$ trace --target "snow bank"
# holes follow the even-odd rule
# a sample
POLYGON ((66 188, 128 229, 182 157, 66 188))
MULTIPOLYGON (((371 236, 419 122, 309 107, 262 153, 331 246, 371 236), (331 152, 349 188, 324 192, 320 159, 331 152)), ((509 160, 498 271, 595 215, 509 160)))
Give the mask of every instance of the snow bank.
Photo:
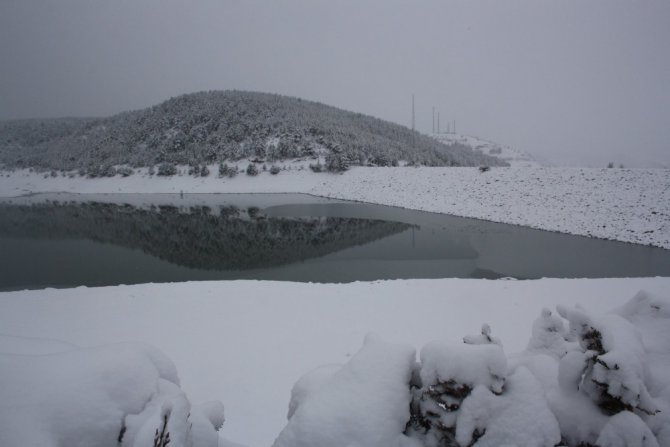
MULTIPOLYGON (((670 169, 521 168, 495 168, 483 174, 476 168, 437 168, 419 167, 379 168, 357 167, 338 175, 313 173, 303 164, 299 164, 275 176, 264 171, 255 177, 240 175, 234 178, 176 176, 172 177, 149 176, 144 171, 125 178, 116 177, 95 179, 59 177, 54 178, 24 171, 0 173, 0 196, 9 197, 38 192, 113 193, 245 193, 262 192, 305 193, 327 197, 381 204, 527 226, 540 229, 670 248, 670 169)), ((210 170, 216 172, 214 165, 210 170)))
POLYGON ((98 348, 74 349, 57 354, 39 355, 0 354, 0 445, 9 447, 38 445, 47 447, 106 446, 152 446, 157 432, 170 441, 169 446, 217 446, 219 429, 223 421, 223 407, 219 404, 211 404, 201 410, 191 407, 189 400, 179 387, 179 381, 174 364, 155 348, 134 344, 118 344, 98 348))

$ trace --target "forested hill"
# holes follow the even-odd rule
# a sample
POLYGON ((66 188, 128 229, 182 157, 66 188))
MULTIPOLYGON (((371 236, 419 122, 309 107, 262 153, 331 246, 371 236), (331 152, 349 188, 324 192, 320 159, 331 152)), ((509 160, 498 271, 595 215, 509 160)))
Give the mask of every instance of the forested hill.
POLYGON ((26 120, 0 122, 0 167, 13 168, 29 167, 65 170, 95 168, 102 166, 127 165, 134 167, 151 166, 161 163, 200 164, 255 158, 266 161, 319 156, 337 161, 335 168, 348 165, 390 165, 400 161, 433 166, 448 166, 505 165, 500 160, 473 151, 462 144, 445 145, 402 126, 375 118, 300 99, 272 94, 235 91, 211 91, 183 95, 146 109, 122 113, 108 118, 76 119, 26 120))

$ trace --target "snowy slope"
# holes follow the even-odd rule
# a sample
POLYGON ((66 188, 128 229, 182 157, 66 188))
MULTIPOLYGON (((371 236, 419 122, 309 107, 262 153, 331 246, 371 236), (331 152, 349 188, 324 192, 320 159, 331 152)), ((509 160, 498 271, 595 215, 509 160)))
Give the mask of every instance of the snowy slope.
POLYGON ((126 178, 118 177, 95 179, 41 176, 24 170, 0 175, 0 197, 10 197, 39 192, 110 193, 245 193, 256 192, 277 193, 281 192, 304 193, 340 199, 361 201, 527 226, 540 229, 670 248, 670 170, 650 169, 544 168, 492 168, 489 172, 481 173, 475 168, 435 168, 421 167, 379 168, 357 167, 339 175, 315 174, 299 163, 289 165, 290 169, 273 176, 266 172, 254 177, 239 175, 234 178, 176 176, 172 177, 152 177, 141 172, 126 178))
POLYGON ((342 176, 331 176, 311 190, 314 194, 330 197, 376 203, 521 225, 547 230, 670 248, 670 170, 567 168, 494 168, 484 174, 473 168, 417 169, 389 168, 381 170, 353 169, 342 176))
POLYGON ((476 137, 467 135, 448 133, 440 133, 438 134, 431 134, 431 136, 442 143, 447 145, 458 144, 470 147, 475 151, 498 158, 508 163, 512 167, 540 167, 544 165, 531 155, 508 146, 503 145, 476 137))

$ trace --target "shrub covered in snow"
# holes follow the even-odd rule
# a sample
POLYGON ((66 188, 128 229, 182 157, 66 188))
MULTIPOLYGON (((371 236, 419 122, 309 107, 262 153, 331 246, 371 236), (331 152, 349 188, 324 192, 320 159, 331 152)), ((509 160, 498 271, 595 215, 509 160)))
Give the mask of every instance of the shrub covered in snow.
POLYGON ((251 163, 247 166, 246 170, 246 174, 250 176, 254 176, 258 175, 259 172, 256 164, 252 163, 251 163))
POLYGON ((219 173, 219 177, 227 177, 231 178, 236 176, 238 171, 237 167, 233 166, 233 167, 228 166, 228 164, 224 163, 220 163, 218 169, 219 173))
POLYGON ((317 162, 316 164, 310 164, 309 167, 313 172, 318 173, 322 172, 324 169, 323 165, 321 163, 317 162))
POLYGON ((325 162, 325 167, 327 171, 334 172, 342 172, 348 170, 350 166, 350 160, 348 156, 338 147, 333 147, 328 155, 326 155, 325 162))
POLYGON ((558 307, 560 314, 570 321, 570 331, 578 337, 584 363, 580 367, 582 372, 578 388, 584 392, 607 414, 638 410, 647 414, 655 414, 657 410, 652 398, 649 393, 646 382, 649 376, 647 355, 640 334, 633 324, 621 316, 614 314, 597 317, 593 317, 586 313, 577 309, 566 309, 558 307))
POLYGON ((557 315, 545 308, 533 325, 531 338, 526 351, 507 358, 500 341, 492 336, 488 325, 483 325, 481 334, 465 336, 462 344, 438 341, 427 344, 421 351, 419 363, 414 363, 409 349, 368 340, 362 350, 342 367, 330 366, 318 369, 299 380, 292 392, 288 423, 274 447, 328 445, 457 447, 474 446, 538 446, 658 447, 670 444, 670 305, 641 292, 628 304, 610 314, 594 315, 580 308, 571 309, 559 307, 557 315))
POLYGON ((76 349, 57 354, 45 355, 0 355, 0 445, 8 447, 18 446, 72 447, 83 446, 142 446, 167 445, 171 447, 192 446, 213 447, 218 445, 218 432, 224 422, 223 407, 218 401, 193 407, 180 387, 176 367, 162 353, 148 346, 127 344, 120 344, 88 349, 76 349))
MULTIPOLYGON (((412 419, 407 431, 422 440, 424 444, 429 446, 452 445, 456 442, 456 429, 462 405, 471 397, 474 390, 476 396, 502 393, 507 371, 507 362, 501 347, 493 344, 450 344, 442 342, 434 342, 425 346, 420 353, 421 363, 419 372, 420 387, 413 390, 412 419)), ((476 439, 484 432, 477 427, 470 435, 476 439)))
MULTIPOLYGON (((344 365, 327 365, 304 375, 292 388, 287 424, 275 440, 274 447, 470 447, 524 446, 533 447, 649 447, 670 446, 670 304, 641 292, 624 306, 603 315, 576 308, 559 307, 557 315, 545 309, 533 324, 531 338, 525 351, 509 356, 485 324, 480 334, 467 336, 461 341, 433 341, 422 348, 417 362, 415 348, 388 343, 368 335, 361 350, 344 365)), ((163 446, 229 446, 217 434, 224 421, 223 406, 217 401, 194 406, 180 388, 175 366, 156 349, 140 345, 122 344, 97 348, 75 349, 68 345, 58 346, 58 353, 46 355, 0 354, 0 446, 163 446)))
POLYGON ((171 163, 166 162, 162 163, 158 166, 157 175, 162 176, 172 176, 177 174, 177 170, 176 165, 172 163, 171 163))
POLYGON ((128 166, 122 166, 120 167, 115 171, 123 177, 127 177, 133 174, 134 172, 132 168, 128 166))

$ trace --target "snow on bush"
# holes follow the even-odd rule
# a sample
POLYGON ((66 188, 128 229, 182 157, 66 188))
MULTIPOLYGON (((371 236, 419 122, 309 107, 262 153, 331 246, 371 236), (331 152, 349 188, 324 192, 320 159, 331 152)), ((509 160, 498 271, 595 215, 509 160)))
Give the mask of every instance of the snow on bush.
POLYGON ((274 443, 274 447, 335 447, 350 446, 373 447, 408 447, 417 445, 403 434, 409 415, 410 394, 409 383, 415 360, 415 351, 410 347, 386 343, 373 336, 367 336, 362 349, 337 371, 325 370, 310 374, 299 381, 292 398, 294 402, 288 423, 274 443), (306 396, 296 396, 307 390, 311 390, 306 396))
POLYGON ((494 344, 453 344, 437 341, 424 346, 420 355, 421 363, 419 375, 420 381, 418 388, 414 389, 412 407, 412 420, 408 427, 408 432, 428 446, 450 444, 454 441, 456 427, 461 407, 466 399, 470 397, 473 390, 477 389, 478 393, 500 394, 503 389, 507 368, 507 362, 501 346, 494 344))
POLYGON ((9 447, 16 446, 68 447, 87 446, 155 446, 157 436, 163 439, 163 444, 171 447, 186 446, 217 446, 219 429, 223 422, 223 407, 219 402, 192 408, 185 394, 181 391, 175 365, 160 352, 148 346, 131 344, 120 344, 96 348, 76 349, 49 355, 0 354, 0 445, 9 447))
POLYGON ((431 386, 447 382, 455 382, 473 388, 477 385, 482 385, 498 395, 502 391, 507 371, 507 362, 502 348, 494 344, 451 344, 447 342, 438 341, 427 344, 422 350, 420 356, 421 362, 420 376, 424 386, 431 386))
POLYGON ((553 314, 549 309, 543 309, 540 317, 535 320, 532 329, 532 334, 528 346, 529 351, 543 352, 558 358, 564 356, 569 350, 567 339, 568 334, 564 324, 564 320, 558 316, 553 314))
POLYGON ((421 350, 419 363, 414 364, 411 350, 386 344, 376 339, 367 341, 363 349, 343 367, 327 366, 307 374, 297 382, 292 392, 288 424, 275 443, 275 447, 294 446, 341 446, 412 445, 429 447, 502 446, 552 447, 556 446, 643 447, 670 446, 670 303, 641 292, 623 307, 604 315, 593 314, 579 307, 572 309, 559 307, 557 315, 545 308, 533 324, 531 338, 524 352, 507 357, 499 340, 492 337, 489 326, 483 325, 481 334, 465 336, 462 343, 431 342, 421 350))
POLYGON ((463 337, 463 342, 467 344, 496 344, 502 346, 502 342, 498 338, 491 336, 491 329, 488 324, 484 324, 481 329, 481 333, 474 335, 467 335, 463 337))
POLYGON ((496 395, 479 385, 469 397, 464 400, 456 425, 456 439, 458 445, 467 446, 471 445, 473 440, 477 440, 476 445, 480 447, 497 447, 502 445, 529 446, 543 446, 552 447, 559 444, 561 437, 558 421, 551 411, 545 398, 539 381, 524 367, 518 367, 507 379, 504 392, 500 395, 496 395))
POLYGON ((658 447, 659 444, 651 431, 637 415, 628 411, 623 411, 610 418, 597 439, 596 445, 600 447, 658 447))
POLYGON ((570 322, 570 331, 578 337, 585 361, 584 370, 579 386, 606 413, 613 414, 626 410, 631 411, 635 409, 651 415, 657 412, 656 406, 648 391, 646 384, 649 377, 647 353, 644 347, 641 335, 635 326, 620 315, 612 314, 594 317, 578 309, 567 309, 559 307, 558 312, 570 322))
MULTIPOLYGON (((292 389, 287 424, 274 442, 274 447, 464 447, 468 446, 585 447, 647 447, 670 446, 670 303, 640 291, 629 303, 604 315, 579 308, 559 307, 556 315, 545 308, 533 324, 527 350, 509 357, 486 324, 478 335, 466 335, 462 341, 434 341, 422 347, 418 363, 413 347, 386 343, 373 335, 367 337, 361 350, 344 365, 326 365, 303 376, 292 389)), ((81 349, 62 343, 43 343, 31 347, 29 340, 4 337, 3 353, 0 357, 0 446, 76 447, 80 446, 127 447, 234 446, 217 433, 224 423, 223 405, 216 401, 193 406, 180 388, 176 367, 161 352, 145 345, 127 344, 81 349)))

